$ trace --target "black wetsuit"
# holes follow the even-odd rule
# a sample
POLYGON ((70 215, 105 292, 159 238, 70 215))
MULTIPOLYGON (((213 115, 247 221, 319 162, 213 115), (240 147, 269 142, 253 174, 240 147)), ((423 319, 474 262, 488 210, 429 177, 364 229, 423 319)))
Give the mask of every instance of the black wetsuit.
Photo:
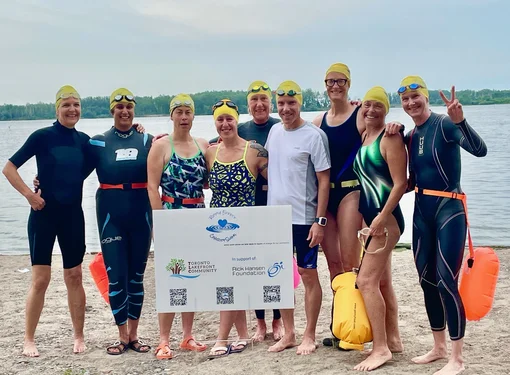
MULTIPOLYGON (((415 196, 415 204, 413 220, 413 251, 421 286, 424 292, 426 309, 431 327, 433 331, 445 330, 447 321, 451 340, 458 340, 464 336, 466 319, 463 305, 458 290, 458 278, 464 253, 466 233, 466 216, 461 200, 425 195, 418 192, 415 196)), ((406 143, 409 149, 410 167, 410 176, 418 188, 460 193, 461 162, 460 147, 479 158, 487 154, 487 147, 478 134, 464 121, 455 125, 448 116, 433 113, 423 125, 418 126, 406 135, 406 143)))
MULTIPOLYGON (((255 141, 263 146, 265 145, 271 127, 275 124, 281 122, 280 120, 272 117, 269 117, 268 121, 263 124, 257 124, 252 120, 238 125, 238 135, 245 140, 255 141)), ((256 184, 255 205, 258 206, 267 206, 267 181, 260 173, 257 178, 256 184)), ((258 319, 264 319, 265 315, 264 310, 256 310, 255 312, 258 319)), ((276 308, 273 312, 273 319, 280 319, 281 315, 279 310, 276 308)), ((217 137, 209 141, 209 143, 215 143, 218 141, 218 137, 217 137)))
POLYGON ((44 209, 36 211, 31 210, 28 222, 28 235, 32 265, 51 265, 52 250, 57 237, 63 258, 63 267, 67 269, 75 267, 82 263, 85 250, 85 228, 82 207, 82 191, 86 170, 84 150, 89 139, 88 135, 73 128, 66 128, 57 121, 51 126, 40 129, 31 134, 25 143, 9 160, 18 168, 32 157, 36 157, 38 179, 40 183, 41 196, 45 201, 44 209))
POLYGON ((152 213, 147 188, 131 188, 133 183, 147 183, 147 156, 152 143, 152 135, 138 133, 133 128, 128 132, 122 132, 113 128, 103 134, 94 136, 89 142, 88 151, 97 173, 100 184, 124 185, 123 189, 114 188, 110 189, 99 188, 96 194, 96 210, 99 234, 103 256, 109 279, 109 298, 112 311, 117 325, 125 324, 128 318, 136 320, 140 317, 144 297, 143 278, 151 242, 152 222, 152 213))
POLYGON ((326 134, 328 138, 331 161, 331 169, 330 178, 331 186, 328 203, 328 211, 336 218, 338 208, 344 197, 353 191, 359 191, 360 187, 358 179, 353 169, 353 163, 357 153, 361 145, 361 138, 357 126, 357 115, 360 107, 357 107, 351 115, 345 122, 338 126, 329 126, 327 123, 327 111, 324 115, 320 127, 326 134))

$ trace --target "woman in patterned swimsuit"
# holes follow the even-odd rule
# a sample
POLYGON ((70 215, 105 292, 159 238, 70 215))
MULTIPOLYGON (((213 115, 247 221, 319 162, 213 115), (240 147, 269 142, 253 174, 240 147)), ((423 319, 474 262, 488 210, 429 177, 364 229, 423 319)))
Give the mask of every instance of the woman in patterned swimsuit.
MULTIPOLYGON (((211 208, 224 207, 255 206, 255 198, 256 180, 259 173, 267 179, 267 152, 262 145, 248 141, 238 136, 237 127, 239 114, 237 106, 231 100, 225 99, 216 103, 213 107, 213 114, 217 131, 223 142, 208 148, 206 153, 207 167, 209 171, 209 186, 212 191, 211 208)), ((247 327, 245 311, 220 311, 220 324, 218 338, 210 353, 209 358, 214 358, 243 351, 247 344, 246 340, 249 336, 247 327), (237 331, 240 340, 228 346, 227 341, 231 329, 235 322, 237 331)))
MULTIPOLYGON (((204 155, 208 145, 207 140, 193 138, 190 134, 194 117, 194 102, 188 94, 179 94, 170 101, 170 115, 174 125, 173 133, 157 140, 153 145, 148 157, 148 189, 152 209, 178 209, 205 208, 203 190, 207 178, 207 169, 204 155), (158 189, 161 185, 163 195, 160 197, 158 189)), ((157 359, 171 359, 173 355, 169 343, 169 337, 175 313, 159 313, 160 343, 155 352, 157 359)), ((183 340, 180 345, 181 349, 200 351, 206 350, 206 346, 194 340, 192 333, 192 327, 194 316, 193 312, 181 313, 183 330, 183 340)))

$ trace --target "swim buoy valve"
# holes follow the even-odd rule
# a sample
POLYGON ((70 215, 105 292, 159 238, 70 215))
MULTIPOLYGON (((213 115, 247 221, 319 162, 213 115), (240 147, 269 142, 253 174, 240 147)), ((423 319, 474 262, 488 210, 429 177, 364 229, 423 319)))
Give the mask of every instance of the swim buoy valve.
POLYGON ((469 258, 467 261, 467 264, 469 268, 472 268, 474 263, 474 259, 473 258, 469 258))

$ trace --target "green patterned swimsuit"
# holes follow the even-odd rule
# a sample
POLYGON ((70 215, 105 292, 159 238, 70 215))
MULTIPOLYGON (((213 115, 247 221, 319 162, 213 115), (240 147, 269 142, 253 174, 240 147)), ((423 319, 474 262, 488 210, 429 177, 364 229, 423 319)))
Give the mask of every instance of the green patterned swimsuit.
MULTIPOLYGON (((381 153, 380 148, 380 143, 384 133, 384 129, 376 140, 371 145, 364 145, 359 149, 354 162, 354 170, 358 177, 361 184, 361 191, 359 205, 359 211, 363 216, 365 222, 369 227, 375 218, 382 210, 387 201, 393 187, 393 183, 388 165, 381 153)), ((404 232, 404 219, 399 205, 397 205, 392 214, 394 215, 399 226, 401 234, 404 232)))

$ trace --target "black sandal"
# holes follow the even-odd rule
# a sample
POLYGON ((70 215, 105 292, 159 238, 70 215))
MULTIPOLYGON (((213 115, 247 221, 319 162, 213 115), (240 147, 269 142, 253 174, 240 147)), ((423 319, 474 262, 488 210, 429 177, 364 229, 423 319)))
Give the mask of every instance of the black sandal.
POLYGON ((139 353, 146 353, 150 351, 151 349, 151 347, 147 344, 145 343, 141 340, 134 340, 128 343, 129 347, 129 348, 139 353))
POLYGON ((107 353, 111 355, 120 355, 127 351, 128 349, 128 344, 124 342, 120 341, 116 341, 111 345, 106 348, 107 353), (119 351, 112 351, 109 349, 116 349, 119 351))

